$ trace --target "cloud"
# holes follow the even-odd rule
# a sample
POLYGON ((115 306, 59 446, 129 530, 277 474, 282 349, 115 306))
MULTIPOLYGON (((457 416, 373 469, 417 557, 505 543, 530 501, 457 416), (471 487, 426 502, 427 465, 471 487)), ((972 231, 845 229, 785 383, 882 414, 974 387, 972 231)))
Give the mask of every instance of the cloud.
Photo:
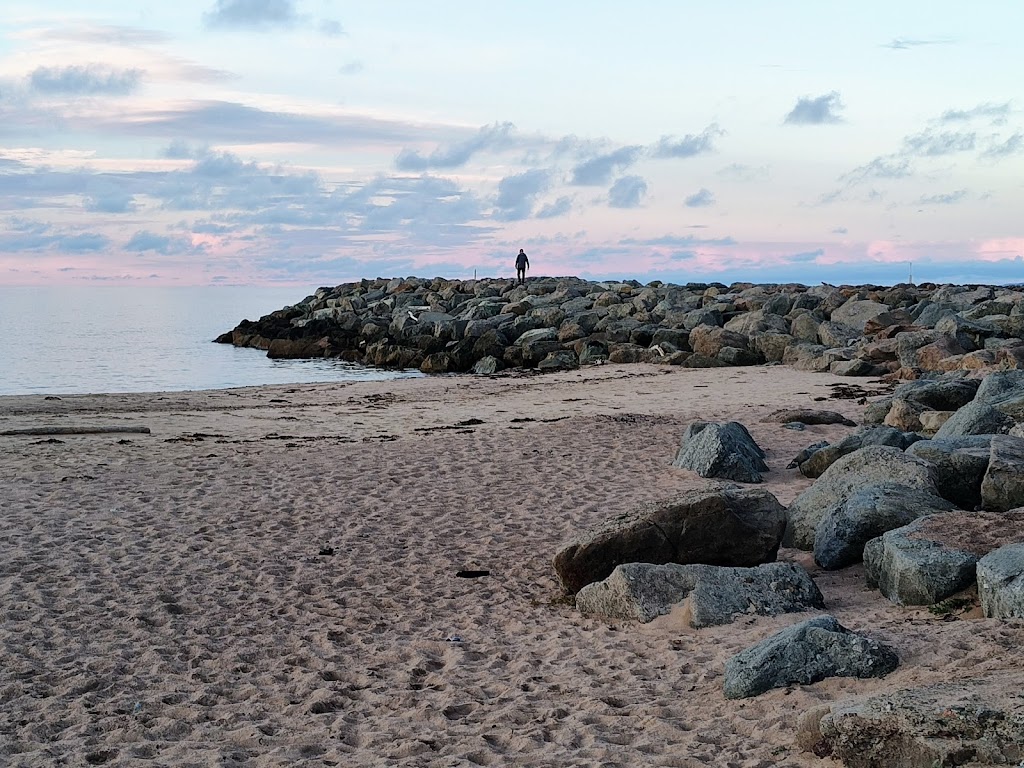
POLYGON ((45 30, 37 35, 43 39, 60 40, 132 47, 141 45, 165 43, 172 39, 170 35, 164 32, 133 27, 110 25, 77 24, 45 30))
POLYGON ((404 171, 423 171, 433 168, 451 169, 463 166, 477 153, 486 150, 501 150, 513 145, 512 137, 515 131, 514 125, 510 121, 481 127, 476 135, 465 141, 457 143, 445 148, 439 148, 426 157, 422 156, 418 151, 405 149, 400 152, 395 161, 396 169, 404 171))
POLYGON ((984 103, 968 110, 948 110, 941 115, 940 122, 965 122, 982 118, 991 119, 994 124, 1004 123, 1010 114, 1010 102, 1000 104, 984 103))
POLYGON ((713 152, 715 139, 726 134, 717 124, 711 124, 699 134, 687 134, 680 141, 666 135, 661 138, 653 150, 654 156, 660 158, 686 158, 713 152))
POLYGON ((30 88, 37 93, 52 94, 72 94, 91 95, 95 94, 126 95, 132 93, 138 88, 142 72, 136 69, 115 69, 97 64, 64 66, 62 67, 39 67, 32 72, 29 77, 30 88))
POLYGON ((352 60, 339 67, 338 72, 343 75, 353 75, 362 72, 365 68, 363 62, 356 60, 352 60))
POLYGON ((207 27, 249 28, 263 30, 275 27, 288 27, 293 25, 297 20, 294 0, 216 0, 214 8, 203 16, 207 27))
POLYGON ((964 189, 960 189, 949 193, 926 196, 922 196, 917 202, 920 204, 938 204, 942 205, 958 203, 966 198, 968 194, 968 190, 964 189))
POLYGON ((641 176, 627 176, 617 180, 609 190, 609 206, 617 208, 634 208, 639 206, 647 191, 647 183, 641 176))
MULTIPOLYGON (((593 157, 580 163, 573 168, 571 184, 581 186, 599 186, 607 183, 615 171, 624 170, 636 162, 642 152, 642 148, 636 145, 623 147, 612 152, 593 157)), ((640 177, 629 177, 635 179, 640 177)))
POLYGON ((555 218, 569 213, 572 209, 572 198, 568 196, 563 196, 554 201, 543 206, 536 214, 536 218, 541 219, 555 218))
POLYGON ((938 133, 928 130, 921 133, 904 138, 903 149, 904 154, 933 157, 974 150, 976 142, 976 133, 954 132, 942 132, 938 133))
POLYGON ((190 239, 181 237, 169 237, 143 230, 136 232, 124 246, 124 250, 139 253, 150 251, 165 255, 177 254, 195 250, 190 239))
POLYGON ((716 201, 712 191, 702 187, 699 191, 685 198, 684 203, 687 207, 695 208, 698 207, 705 207, 714 205, 716 201))
POLYGON ((982 153, 981 157, 997 160, 1019 153, 1024 147, 1024 133, 1017 132, 1002 142, 994 143, 982 153))
POLYGON ((840 178, 851 183, 859 183, 871 178, 895 179, 909 177, 914 173, 909 159, 896 155, 876 157, 868 163, 855 169, 840 178))
POLYGON ((843 122, 839 112, 844 106, 837 91, 833 91, 827 94, 815 98, 809 97, 802 97, 784 119, 784 124, 806 125, 831 124, 843 122))
POLYGON ((234 178, 249 172, 258 171, 258 166, 254 163, 245 163, 234 154, 227 152, 214 152, 199 155, 195 164, 192 169, 192 173, 198 176, 220 179, 225 178, 234 178))
POLYGON ((690 235, 684 236, 664 235, 654 238, 626 238, 619 242, 624 245, 637 245, 649 247, 689 248, 695 246, 732 246, 738 244, 732 237, 716 238, 701 238, 690 235))
POLYGON ((134 200, 134 195, 118 190, 92 196, 85 200, 84 207, 86 211, 104 213, 125 213, 135 211, 136 207, 134 200))
POLYGON ((531 212, 537 196, 549 187, 551 182, 551 172, 541 169, 533 169, 523 173, 503 178, 498 185, 498 192, 495 204, 499 210, 496 219, 507 221, 513 221, 528 218, 531 212))
POLYGON ((743 181, 748 182, 768 180, 772 174, 768 165, 757 166, 753 166, 737 163, 733 163, 720 169, 715 174, 721 178, 734 181, 743 181))
POLYGON ((105 235, 91 232, 77 232, 59 229, 49 224, 15 217, 8 220, 7 226, 0 233, 0 252, 11 253, 47 251, 61 251, 69 253, 89 253, 106 250, 109 246, 111 241, 105 235))
POLYGON ((174 139, 164 150, 162 156, 168 159, 191 159, 196 156, 188 143, 182 139, 174 139))
POLYGON ((947 39, 910 39, 896 38, 889 42, 881 44, 880 46, 894 50, 907 50, 913 48, 932 45, 939 45, 950 44, 954 41, 947 39))
POLYGON ((324 19, 319 22, 318 29, 323 36, 336 37, 343 36, 345 33, 344 29, 340 22, 333 20, 324 19))
POLYGON ((837 234, 844 235, 848 234, 848 228, 840 226, 832 229, 831 232, 833 234, 837 234))
POLYGON ((814 250, 789 255, 784 259, 790 262, 804 263, 808 262, 812 262, 825 255, 825 251, 822 247, 814 250))
POLYGON ((269 111, 234 102, 212 101, 191 101, 151 111, 121 113, 115 116, 81 117, 82 127, 123 135, 141 135, 153 138, 177 139, 183 136, 202 136, 204 141, 212 143, 304 143, 325 146, 343 146, 362 141, 378 146, 383 142, 404 142, 422 137, 424 126, 357 115, 311 115, 299 113, 269 111))
POLYGON ((104 235, 95 233, 80 233, 82 234, 68 235, 59 238, 57 245, 61 250, 75 252, 93 252, 103 250, 109 246, 110 242, 109 238, 104 235))

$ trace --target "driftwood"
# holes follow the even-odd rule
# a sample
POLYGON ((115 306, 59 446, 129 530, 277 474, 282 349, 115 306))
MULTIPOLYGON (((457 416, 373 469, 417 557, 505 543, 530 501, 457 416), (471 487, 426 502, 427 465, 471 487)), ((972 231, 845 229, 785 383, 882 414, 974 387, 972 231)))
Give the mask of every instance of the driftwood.
POLYGON ((127 433, 148 434, 152 431, 147 427, 123 426, 78 427, 69 426, 65 427, 35 427, 0 431, 0 436, 7 436, 28 435, 32 436, 55 435, 102 434, 109 433, 127 433))

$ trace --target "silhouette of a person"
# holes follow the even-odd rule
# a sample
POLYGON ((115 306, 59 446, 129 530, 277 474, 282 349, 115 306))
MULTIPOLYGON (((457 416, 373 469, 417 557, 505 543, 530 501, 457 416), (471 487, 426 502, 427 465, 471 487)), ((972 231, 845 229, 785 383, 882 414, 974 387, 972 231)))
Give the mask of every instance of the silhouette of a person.
POLYGON ((529 260, 523 249, 520 249, 515 262, 517 273, 517 280, 519 285, 522 285, 525 281, 526 272, 529 267, 529 260))

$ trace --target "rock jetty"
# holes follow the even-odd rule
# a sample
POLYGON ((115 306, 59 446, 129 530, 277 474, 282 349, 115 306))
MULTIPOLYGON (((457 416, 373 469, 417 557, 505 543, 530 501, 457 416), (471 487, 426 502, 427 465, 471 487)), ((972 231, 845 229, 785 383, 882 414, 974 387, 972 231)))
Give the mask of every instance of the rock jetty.
MULTIPOLYGON (((853 376, 893 374, 894 378, 917 379, 928 373, 971 372, 1024 368, 1024 289, 978 285, 818 286, 763 284, 596 282, 573 277, 530 278, 522 287, 501 279, 458 280, 409 278, 363 280, 317 290, 313 295, 252 322, 245 319, 217 342, 262 349, 275 358, 335 357, 376 367, 417 368, 426 373, 468 372, 491 373, 504 368, 562 370, 603 361, 709 367, 784 363, 801 369, 853 376)), ((904 409, 909 419, 918 411, 911 399, 904 409)))

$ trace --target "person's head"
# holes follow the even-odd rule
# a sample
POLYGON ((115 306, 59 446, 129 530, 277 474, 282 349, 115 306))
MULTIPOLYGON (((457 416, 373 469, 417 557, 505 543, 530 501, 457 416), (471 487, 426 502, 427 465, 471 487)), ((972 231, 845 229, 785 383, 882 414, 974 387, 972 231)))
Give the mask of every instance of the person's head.
POLYGON ((524 249, 521 248, 520 251, 520 253, 524 253, 524 249))

